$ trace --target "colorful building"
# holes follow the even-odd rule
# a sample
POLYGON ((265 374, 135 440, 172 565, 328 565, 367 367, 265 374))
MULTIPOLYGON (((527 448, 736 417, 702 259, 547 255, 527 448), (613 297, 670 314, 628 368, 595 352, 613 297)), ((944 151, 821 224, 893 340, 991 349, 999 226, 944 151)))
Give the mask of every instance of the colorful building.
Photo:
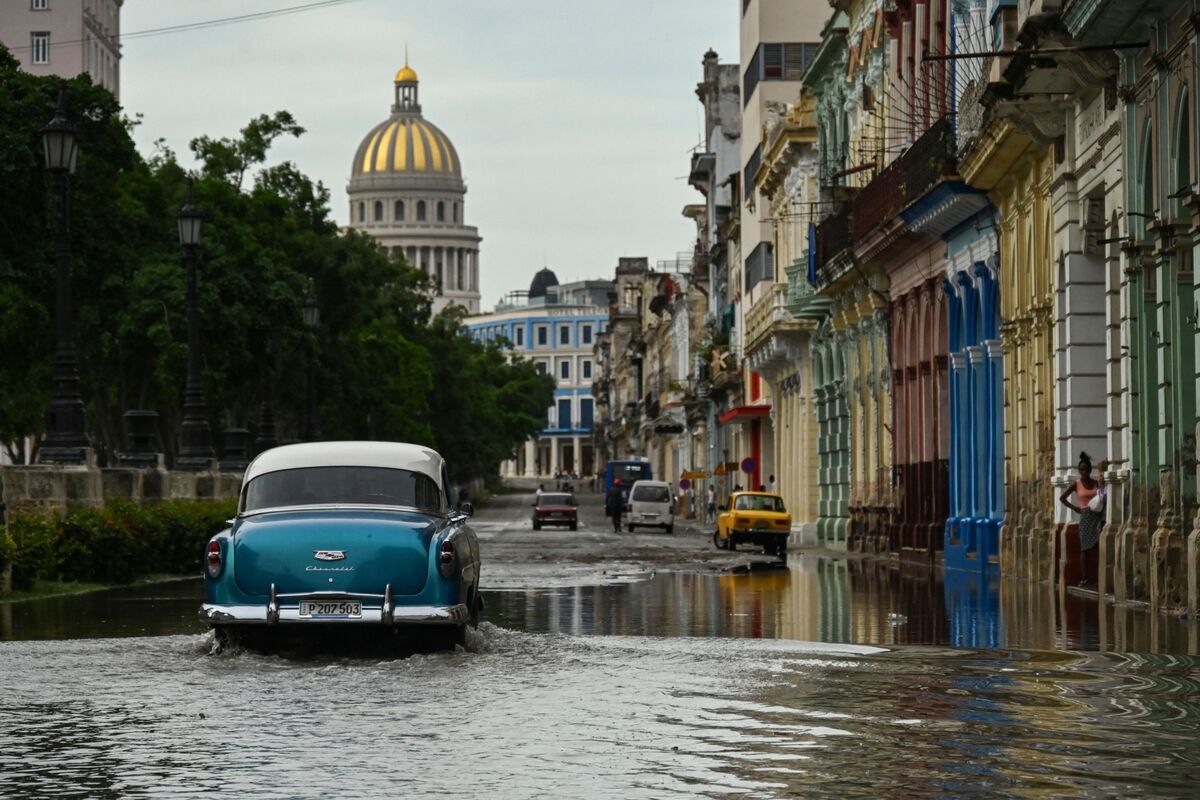
POLYGON ((531 440, 500 468, 503 477, 550 477, 560 473, 595 474, 602 465, 597 462, 592 437, 597 415, 591 387, 596 373, 593 352, 596 340, 608 326, 608 297, 613 285, 611 281, 593 280, 560 285, 552 270, 544 269, 536 274, 527 292, 511 292, 491 313, 467 318, 464 323, 473 337, 486 341, 506 340, 514 355, 531 360, 539 371, 555 378, 554 404, 547 410, 547 425, 536 440, 531 440))

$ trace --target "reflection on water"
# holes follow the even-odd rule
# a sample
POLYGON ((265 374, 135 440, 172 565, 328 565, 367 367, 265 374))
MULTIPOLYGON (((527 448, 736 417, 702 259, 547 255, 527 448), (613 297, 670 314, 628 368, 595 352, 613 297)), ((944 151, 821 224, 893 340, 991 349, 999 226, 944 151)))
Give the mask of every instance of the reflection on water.
MULTIPOLYGON (((486 623, 470 640, 470 651, 400 659, 328 658, 290 659, 246 653, 210 656, 211 637, 199 635, 0 644, 2 671, 22 678, 0 695, 0 773, 6 798, 163 796, 200 797, 218 790, 235 797, 715 797, 1040 796, 1193 796, 1200 759, 1200 659, 1186 656, 1140 656, 913 647, 890 648, 729 638, 576 637, 505 630, 486 623)), ((775 624, 774 611, 738 625, 775 624)), ((854 614, 830 622, 855 628, 854 614)))
POLYGON ((1099 608, 1097 602, 1047 586, 1034 586, 956 571, 940 573, 907 565, 896 567, 872 561, 800 557, 788 565, 726 575, 668 573, 642 583, 489 593, 487 617, 498 624, 531 631, 594 635, 713 636, 872 644, 919 644, 964 647, 1198 653, 1197 624, 1132 608, 1099 608))
MULTIPOLYGON (((582 635, 625 635, 772 638, 819 642, 948 645, 958 647, 1198 653, 1198 625, 1138 609, 1107 606, 1056 589, 950 571, 943 574, 907 565, 897 567, 865 560, 794 557, 788 566, 764 565, 749 572, 722 575, 665 573, 637 583, 538 590, 485 592, 485 619, 510 629, 582 635)), ((0 640, 138 636, 204 632, 196 617, 202 589, 199 581, 186 581, 24 603, 0 604, 0 640)))

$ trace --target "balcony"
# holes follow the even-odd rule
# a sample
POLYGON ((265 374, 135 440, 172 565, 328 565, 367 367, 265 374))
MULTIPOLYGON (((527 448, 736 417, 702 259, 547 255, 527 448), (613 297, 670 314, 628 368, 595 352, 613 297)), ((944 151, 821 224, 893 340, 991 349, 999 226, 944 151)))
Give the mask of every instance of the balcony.
POLYGON ((945 180, 957 177, 956 145, 954 128, 950 116, 939 119, 905 152, 885 167, 875 178, 818 225, 816 230, 817 266, 818 278, 828 278, 822 274, 825 267, 854 242, 866 239, 882 225, 894 218, 945 180))
POLYGON ((954 131, 950 116, 943 116, 916 140, 911 147, 889 164, 854 197, 851 231, 855 239, 866 238, 881 225, 895 217, 908 206, 926 194, 945 178, 956 174, 954 131))
POLYGON ((746 317, 746 351, 751 351, 764 341, 776 323, 790 321, 791 317, 787 310, 787 284, 775 283, 750 309, 746 317))

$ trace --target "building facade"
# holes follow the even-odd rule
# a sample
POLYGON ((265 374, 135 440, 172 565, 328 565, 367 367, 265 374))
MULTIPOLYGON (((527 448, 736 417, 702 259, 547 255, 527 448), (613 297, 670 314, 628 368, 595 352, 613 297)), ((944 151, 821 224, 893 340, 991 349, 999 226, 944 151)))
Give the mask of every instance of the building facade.
POLYGON ((0 40, 19 61, 22 69, 36 75, 55 75, 68 78, 87 73, 94 83, 104 87, 120 98, 120 15, 124 0, 11 0, 0 5, 0 40))
POLYGON ((355 154, 348 189, 350 226, 373 237, 381 248, 425 272, 434 281, 433 313, 455 304, 473 315, 480 310, 479 269, 479 247, 481 239, 476 228, 466 224, 465 193, 462 164, 452 142, 441 130, 423 117, 418 94, 419 83, 417 73, 406 64, 394 77, 394 100, 389 117, 366 133, 355 154))
POLYGON ((492 313, 470 317, 464 323, 474 337, 486 341, 507 340, 514 356, 531 360, 539 371, 555 378, 554 404, 547 411, 547 426, 535 440, 529 440, 500 470, 503 477, 548 478, 560 473, 591 475, 602 469, 604 463, 597 461, 592 436, 596 421, 596 408, 592 388, 597 374, 593 349, 609 323, 607 303, 613 282, 598 280, 559 284, 553 272, 545 268, 535 275, 528 292, 511 292, 492 313))

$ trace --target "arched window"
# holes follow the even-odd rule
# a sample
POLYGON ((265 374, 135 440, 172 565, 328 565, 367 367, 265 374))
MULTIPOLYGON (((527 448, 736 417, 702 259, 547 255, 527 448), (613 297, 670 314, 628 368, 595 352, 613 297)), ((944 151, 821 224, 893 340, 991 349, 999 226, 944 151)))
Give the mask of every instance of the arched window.
POLYGON ((1144 216, 1138 216, 1138 223, 1139 235, 1144 236, 1148 229, 1150 220, 1155 214, 1154 202, 1155 196, 1154 186, 1152 128, 1149 120, 1147 120, 1143 132, 1140 176, 1141 212, 1144 216))
POLYGON ((452 217, 452 221, 456 224, 459 220, 459 206, 458 202, 453 203, 452 217))
POLYGON ((426 221, 426 204, 424 200, 420 200, 417 204, 417 221, 422 222, 426 221))
POLYGON ((383 222, 384 208, 382 201, 377 200, 374 204, 374 222, 383 222))
POLYGON ((1187 91, 1183 91, 1179 99, 1174 130, 1175 136, 1173 185, 1170 189, 1174 199, 1173 213, 1177 217, 1183 217, 1186 211, 1184 195, 1191 191, 1192 181, 1191 177, 1189 107, 1187 91))
POLYGON ((405 205, 403 200, 396 200, 394 207, 394 219, 398 222, 403 222, 405 219, 405 205))
POLYGON ((444 201, 438 201, 436 208, 436 220, 439 222, 445 222, 445 205, 444 201))
POLYGON ((359 222, 365 222, 366 218, 365 203, 360 201, 358 205, 358 216, 359 222))

